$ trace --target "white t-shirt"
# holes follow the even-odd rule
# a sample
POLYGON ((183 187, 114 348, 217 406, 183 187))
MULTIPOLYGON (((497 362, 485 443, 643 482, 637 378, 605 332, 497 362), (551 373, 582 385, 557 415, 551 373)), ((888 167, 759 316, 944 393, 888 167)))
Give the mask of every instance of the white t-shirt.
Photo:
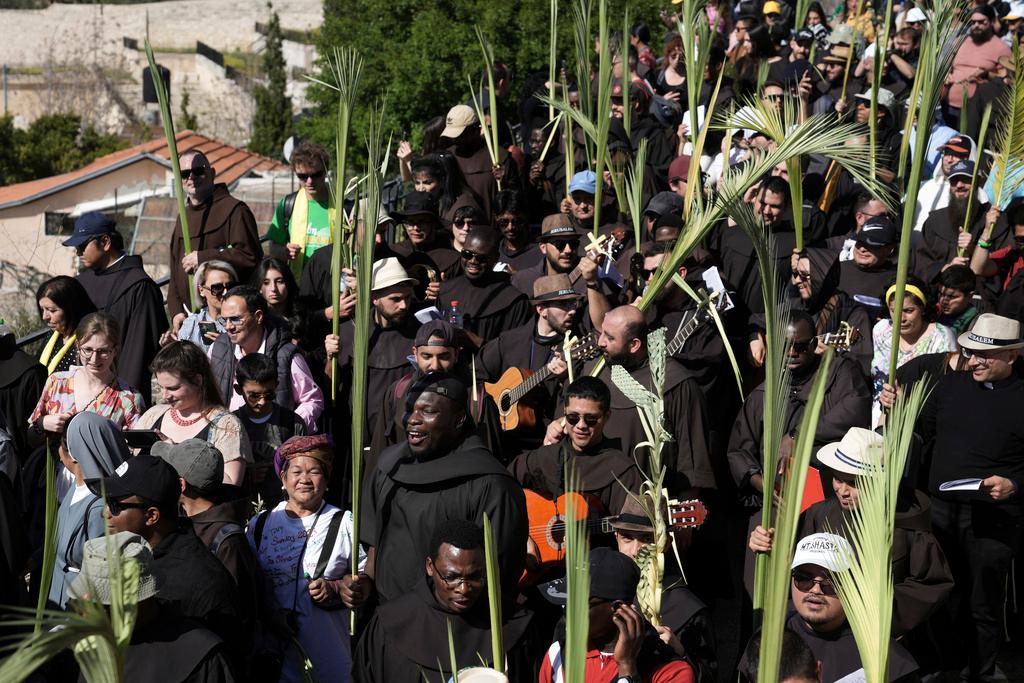
MULTIPOLYGON (((273 608, 293 610, 298 614, 298 640, 312 663, 319 681, 350 681, 351 659, 348 609, 325 610, 314 606, 308 592, 309 577, 314 575, 331 521, 335 515, 343 515, 335 543, 322 579, 340 579, 350 572, 352 518, 351 513, 324 503, 319 515, 296 518, 285 513, 285 502, 280 502, 269 514, 262 532, 260 546, 256 552, 254 537, 256 516, 248 524, 247 536, 272 590, 273 608), (301 566, 297 566, 302 552, 301 566)), ((282 671, 281 681, 302 682, 302 668, 296 648, 290 647, 282 671)), ((365 562, 365 556, 360 553, 360 566, 365 562)))

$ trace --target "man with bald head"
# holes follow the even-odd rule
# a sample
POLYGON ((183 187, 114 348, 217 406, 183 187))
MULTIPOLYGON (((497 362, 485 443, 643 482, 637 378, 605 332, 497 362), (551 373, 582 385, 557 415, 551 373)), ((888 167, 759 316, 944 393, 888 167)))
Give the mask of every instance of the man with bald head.
MULTIPOLYGON (((673 493, 694 488, 716 489, 707 439, 708 423, 706 402, 698 384, 676 360, 667 357, 663 394, 665 426, 675 440, 665 445, 664 460, 669 472, 668 484, 673 493)), ((611 390, 610 414, 603 431, 607 437, 621 439, 623 452, 632 453, 635 446, 647 439, 634 404, 611 379, 611 367, 621 365, 637 381, 650 390, 654 390, 648 356, 647 336, 648 330, 643 313, 634 306, 624 305, 611 310, 605 316, 598 342, 603 354, 605 364, 599 376, 611 390)), ((547 436, 558 438, 557 427, 562 421, 556 420, 547 436)), ((637 453, 645 467, 647 452, 637 453)), ((583 371, 588 374, 593 362, 583 371)))
POLYGON ((248 206, 230 195, 226 185, 215 183, 216 172, 205 155, 197 150, 188 150, 181 154, 180 161, 183 189, 187 196, 186 213, 190 236, 190 251, 186 254, 179 219, 171 232, 169 252, 170 282, 167 295, 167 303, 175 334, 192 307, 188 287, 188 274, 194 273, 200 263, 215 259, 228 262, 235 267, 241 282, 247 282, 250 274, 263 256, 256 221, 248 206))

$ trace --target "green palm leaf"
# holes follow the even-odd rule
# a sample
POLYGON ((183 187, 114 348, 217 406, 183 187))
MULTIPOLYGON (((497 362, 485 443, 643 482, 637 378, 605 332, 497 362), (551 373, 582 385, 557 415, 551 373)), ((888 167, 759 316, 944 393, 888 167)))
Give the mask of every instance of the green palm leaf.
POLYGON ((1019 40, 1015 40, 1013 48, 1013 60, 1016 69, 1011 86, 1004 95, 1003 108, 1004 114, 996 131, 994 148, 998 150, 991 171, 994 194, 994 205, 1002 208, 1006 206, 1017 190, 1024 186, 1024 135, 1024 62, 1022 58, 1019 40))

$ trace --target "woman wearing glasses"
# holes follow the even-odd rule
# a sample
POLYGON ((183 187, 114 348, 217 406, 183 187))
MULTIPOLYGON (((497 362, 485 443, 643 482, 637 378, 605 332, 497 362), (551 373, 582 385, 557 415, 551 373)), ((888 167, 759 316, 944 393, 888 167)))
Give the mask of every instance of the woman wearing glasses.
POLYGON ((137 429, 157 429, 166 441, 178 443, 191 438, 207 441, 219 449, 224 457, 224 484, 241 485, 245 476, 246 464, 253 461, 250 443, 239 418, 228 411, 220 394, 205 352, 193 343, 177 341, 163 348, 154 359, 150 368, 162 392, 163 402, 152 407, 139 419, 137 429))
MULTIPOLYGON (((226 329, 218 322, 223 295, 238 282, 237 273, 232 264, 219 260, 212 260, 200 264, 196 272, 195 281, 199 299, 206 304, 197 312, 186 317, 177 333, 177 340, 191 342, 204 349, 226 329)), ((174 341, 173 333, 168 332, 161 341, 164 346, 174 341)))
POLYGON ((271 510, 259 513, 247 525, 247 535, 270 588, 268 599, 275 617, 265 628, 263 642, 257 646, 257 657, 280 669, 280 681, 302 680, 302 655, 308 656, 319 680, 345 682, 350 681, 351 661, 348 608, 362 603, 368 596, 368 579, 352 581, 352 514, 323 501, 333 464, 334 449, 326 435, 290 437, 276 452, 274 465, 286 493, 286 499, 271 510))
POLYGON ((80 321, 89 314, 95 312, 96 308, 85 289, 77 279, 67 276, 57 276, 42 283, 36 293, 36 299, 41 319, 53 333, 42 349, 39 360, 47 369, 47 374, 69 370, 78 363, 75 331, 80 321))
POLYGON ((62 609, 67 606, 68 588, 80 571, 85 541, 104 536, 103 499, 88 489, 86 480, 113 476, 115 471, 130 455, 121 432, 111 421, 93 413, 84 412, 69 421, 59 449, 60 461, 73 480, 63 496, 57 514, 57 538, 53 577, 48 598, 49 602, 62 609))
POLYGON ((48 379, 41 396, 29 420, 31 428, 39 444, 44 434, 61 435, 71 417, 79 412, 94 412, 109 420, 121 430, 132 428, 144 410, 143 399, 137 390, 118 378, 115 364, 120 347, 120 327, 115 319, 104 313, 92 313, 82 319, 75 331, 79 363, 67 371, 53 373, 48 379))

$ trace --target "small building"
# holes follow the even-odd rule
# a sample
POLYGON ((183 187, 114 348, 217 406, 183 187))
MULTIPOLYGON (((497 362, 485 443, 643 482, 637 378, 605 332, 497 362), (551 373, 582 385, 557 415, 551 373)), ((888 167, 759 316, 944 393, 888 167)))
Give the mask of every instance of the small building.
MULTIPOLYGON (((149 221, 145 241, 154 248, 143 257, 148 269, 156 278, 165 264, 166 248, 159 249, 169 242, 169 231, 173 229, 176 206, 167 221, 167 197, 173 197, 171 165, 167 142, 161 138, 104 156, 73 172, 0 188, 0 292, 24 291, 49 277, 60 274, 75 275, 77 264, 75 250, 60 244, 72 232, 75 217, 90 211, 105 212, 117 221, 129 245, 135 243, 137 226, 148 212, 144 209, 147 198, 163 198, 152 202, 165 219, 157 222, 157 235, 149 221)), ((261 201, 250 202, 259 223, 269 224, 275 201, 292 190, 289 167, 283 163, 224 143, 191 131, 181 131, 176 137, 178 151, 200 150, 207 156, 216 172, 216 179, 237 193, 239 186, 255 181, 263 189, 270 183, 270 191, 261 191, 261 201)))

